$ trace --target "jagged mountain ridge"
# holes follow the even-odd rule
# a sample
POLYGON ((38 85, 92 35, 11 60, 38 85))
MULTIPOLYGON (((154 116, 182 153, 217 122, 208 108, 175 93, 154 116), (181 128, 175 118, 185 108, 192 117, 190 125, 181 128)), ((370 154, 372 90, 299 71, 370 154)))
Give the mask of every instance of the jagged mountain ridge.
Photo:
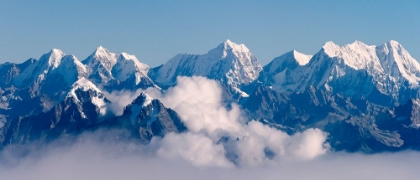
POLYGON ((97 87, 93 83, 86 79, 82 78, 74 84, 72 90, 69 92, 64 100, 53 108, 46 112, 38 115, 26 117, 18 117, 7 122, 0 128, 0 143, 2 146, 13 145, 22 145, 36 141, 50 142, 60 137, 65 137, 71 135, 77 135, 83 132, 103 128, 107 129, 112 128, 122 128, 131 132, 132 136, 146 143, 150 141, 152 137, 161 137, 170 132, 180 133, 186 130, 186 128, 181 121, 179 115, 174 111, 165 107, 158 99, 146 99, 150 98, 147 94, 142 93, 130 104, 125 109, 124 113, 119 116, 107 116, 106 112, 107 104, 111 103, 97 87))
POLYGON ((250 84, 257 78, 262 68, 257 59, 244 44, 237 44, 229 40, 227 40, 210 51, 206 54, 199 55, 187 54, 178 54, 166 63, 154 69, 154 71, 152 75, 156 83, 164 87, 175 85, 177 76, 202 76, 219 81, 225 86, 232 95, 241 95, 245 93, 242 91, 243 86, 250 84))
POLYGON ((15 144, 25 144, 33 141, 40 140, 49 141, 61 136, 80 132, 89 126, 99 122, 100 118, 104 116, 104 111, 105 105, 109 102, 98 88, 86 79, 82 78, 75 83, 74 84, 64 100, 48 111, 34 116, 24 117, 20 116, 10 120, 1 128, 2 133, 1 142, 2 145, 15 144))
POLYGON ((259 87, 250 96, 249 101, 244 105, 247 109, 250 116, 263 122, 269 125, 283 130, 291 134, 303 131, 310 128, 317 128, 322 129, 329 134, 329 140, 331 147, 335 150, 358 151, 369 152, 394 151, 407 148, 419 150, 419 144, 411 143, 418 140, 412 135, 420 135, 418 128, 418 100, 408 101, 405 105, 392 108, 382 106, 374 104, 364 99, 356 99, 338 94, 334 94, 325 90, 312 87, 302 92, 294 92, 286 91, 280 92, 267 87, 259 87), (407 136, 405 132, 410 132, 411 136, 407 136))
POLYGON ((186 131, 187 129, 182 122, 180 117, 173 109, 167 108, 157 99, 153 99, 146 93, 142 92, 132 103, 125 107, 124 111, 122 115, 115 118, 111 123, 111 124, 131 130, 133 136, 138 138, 144 142, 149 142, 154 136, 161 137, 168 133, 172 132, 179 133, 186 131))
POLYGON ((150 68, 149 66, 141 62, 133 55, 128 54, 124 52, 120 53, 113 53, 109 51, 101 46, 99 46, 89 57, 81 62, 87 67, 87 77, 93 82, 100 85, 105 86, 110 89, 122 89, 124 88, 129 89, 150 87, 154 86, 151 79, 147 75, 150 68), (125 84, 125 87, 118 87, 119 84, 125 84), (137 86, 142 85, 144 86, 137 86))
POLYGON ((290 90, 295 91, 303 91, 311 86, 318 88, 322 88, 334 92, 341 93, 358 98, 364 97, 377 103, 389 106, 404 104, 408 99, 418 97, 418 93, 420 76, 420 65, 397 41, 391 41, 379 46, 369 46, 359 41, 354 42, 354 43, 342 46, 337 45, 332 42, 327 42, 320 51, 311 58, 309 62, 303 65, 296 65, 296 61, 293 56, 281 57, 277 58, 271 63, 264 67, 263 75, 259 79, 264 82, 266 86, 271 86, 280 91, 290 90), (277 71, 273 71, 276 64, 283 64, 277 71), (382 103, 376 100, 383 98, 382 103))
POLYGON ((138 60, 135 56, 125 53, 112 53, 100 46, 86 59, 81 61, 72 55, 67 55, 59 49, 53 49, 49 52, 41 56, 39 60, 30 59, 21 64, 7 63, 1 65, 0 74, 3 80, 0 84, 2 98, 0 102, 1 113, 11 119, 17 116, 35 115, 49 110, 62 101, 71 89, 73 84, 79 80, 85 78, 93 82, 97 86, 107 91, 118 90, 132 90, 142 88, 155 87, 152 81, 147 75, 149 67, 138 60), (20 112, 14 111, 15 107, 22 106, 24 104, 25 108, 19 110, 20 112))
MULTIPOLYGON (((276 58, 263 68, 245 45, 239 45, 228 40, 206 54, 202 55, 181 54, 176 56, 161 66, 153 68, 139 62, 136 57, 125 53, 112 53, 100 46, 89 57, 82 61, 71 55, 66 55, 56 48, 44 55, 38 60, 30 59, 21 64, 7 63, 0 66, 0 76, 5 78, 0 84, 2 97, 0 115, 8 118, 1 131, 7 133, 4 137, 10 132, 11 122, 27 123, 30 128, 38 118, 50 119, 54 117, 55 121, 48 121, 41 127, 52 130, 50 122, 55 122, 70 125, 76 119, 84 120, 80 129, 85 130, 88 125, 104 124, 100 127, 115 127, 129 129, 135 137, 147 142, 154 136, 162 136, 168 132, 181 132, 185 129, 175 111, 167 108, 157 100, 150 100, 144 93, 125 109, 123 115, 118 117, 108 116, 104 108, 108 102, 97 97, 102 91, 123 90, 133 90, 151 87, 164 90, 169 87, 175 85, 177 76, 203 76, 220 82, 231 95, 225 97, 234 99, 236 94, 245 98, 240 101, 251 119, 256 119, 291 133, 296 133, 314 126, 330 133, 330 141, 336 150, 344 150, 372 152, 418 147, 418 140, 409 137, 419 137, 418 127, 418 91, 420 66, 398 42, 392 41, 380 46, 369 46, 358 41, 343 47, 328 41, 318 53, 312 56, 303 54, 294 50, 276 58), (93 90, 82 103, 96 108, 84 108, 78 104, 80 95, 71 95, 75 88, 82 92, 87 89, 93 90), (27 107, 17 111, 15 107, 23 104, 27 107), (63 114, 72 114, 67 116, 61 116, 56 113, 63 114), (146 106, 141 105, 147 101, 146 106)), ((54 125, 62 128, 59 132, 70 131, 64 125, 54 125)), ((14 139, 26 139, 25 134, 14 139)))

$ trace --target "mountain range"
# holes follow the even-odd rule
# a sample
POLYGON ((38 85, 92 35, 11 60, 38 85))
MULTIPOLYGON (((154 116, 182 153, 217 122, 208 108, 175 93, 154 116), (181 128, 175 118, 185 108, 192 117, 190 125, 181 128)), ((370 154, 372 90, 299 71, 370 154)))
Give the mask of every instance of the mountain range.
POLYGON ((327 41, 315 55, 306 55, 294 50, 275 58, 268 64, 263 67, 258 60, 245 45, 227 40, 205 54, 198 55, 188 54, 178 54, 165 63, 157 67, 151 67, 141 62, 133 55, 125 53, 113 53, 100 46, 88 57, 81 61, 72 55, 67 55, 60 50, 54 49, 37 59, 29 59, 21 63, 5 63, 0 65, 0 143, 2 147, 27 143, 35 141, 50 141, 66 135, 76 135, 82 132, 99 128, 123 128, 128 130, 132 136, 147 144, 153 136, 163 136, 170 132, 178 133, 188 131, 177 112, 167 107, 158 99, 154 99, 144 92, 127 105, 121 115, 110 113, 107 108, 111 102, 103 92, 122 91, 135 91, 141 89, 153 88, 159 91, 164 91, 176 85, 178 76, 201 76, 220 82, 224 91, 223 96, 226 101, 239 103, 248 118, 285 131, 290 134, 301 132, 309 128, 318 128, 328 133, 328 141, 334 151, 361 151, 371 153, 385 151, 396 151, 409 149, 420 150, 420 64, 397 42, 393 40, 378 46, 367 45, 359 41, 342 46, 327 41))

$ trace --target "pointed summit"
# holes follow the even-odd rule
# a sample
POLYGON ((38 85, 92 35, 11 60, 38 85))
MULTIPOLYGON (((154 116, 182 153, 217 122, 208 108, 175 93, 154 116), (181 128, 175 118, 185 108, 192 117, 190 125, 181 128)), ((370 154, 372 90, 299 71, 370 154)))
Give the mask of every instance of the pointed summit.
POLYGON ((228 39, 224 42, 227 43, 234 43, 229 39, 228 39))
POLYGON ((265 66, 264 67, 264 71, 268 73, 268 74, 272 74, 281 72, 286 68, 290 69, 294 69, 300 66, 304 66, 305 65, 309 62, 312 57, 312 55, 307 55, 299 52, 295 50, 293 50, 273 59, 270 63, 265 66))
POLYGON ((334 47, 339 46, 332 41, 328 41, 324 43, 323 48, 334 47))
POLYGON ((67 93, 66 99, 70 98, 78 105, 83 118, 90 117, 100 117, 105 115, 107 110, 107 105, 109 101, 102 92, 99 88, 90 81, 83 77, 82 77, 73 84, 71 90, 67 93), (90 104, 94 106, 86 106, 86 104, 90 104), (92 112, 96 112, 93 115, 92 112))
POLYGON ((96 50, 87 58, 81 62, 87 66, 89 70, 89 74, 96 76, 97 83, 103 80, 108 81, 111 77, 111 72, 110 72, 112 68, 117 62, 117 55, 114 53, 109 52, 109 51, 101 46, 100 46, 96 48, 96 50))
POLYGON ((377 47, 376 48, 376 52, 380 60, 380 62, 386 73, 398 78, 395 79, 401 80, 405 79, 409 81, 410 84, 415 86, 419 85, 420 79, 420 66, 419 62, 412 57, 404 48, 401 44, 396 41, 392 40, 382 45, 377 47))
POLYGON ((137 104, 142 106, 140 107, 145 107, 152 103, 153 98, 146 93, 144 92, 142 92, 133 102, 133 104, 137 104))
POLYGON ((368 46, 368 45, 362 42, 363 41, 355 40, 354 42, 349 45, 355 45, 368 46))
POLYGON ((97 47, 97 50, 107 50, 102 46, 101 45, 97 47))
POLYGON ((293 55, 297 63, 301 66, 306 65, 308 62, 309 64, 309 62, 312 57, 312 55, 307 55, 299 52, 295 50, 291 51, 293 52, 293 55))
POLYGON ((241 44, 237 44, 234 42, 233 42, 229 39, 228 39, 221 44, 222 45, 224 45, 224 48, 234 48, 242 45, 243 46, 245 45, 241 44))
MULTIPOLYGON (((280 90, 303 91, 309 87, 324 87, 329 91, 342 93, 359 98, 361 95, 368 98, 373 101, 377 101, 379 96, 371 95, 377 92, 381 96, 391 96, 394 98, 393 102, 390 100, 386 103, 399 103, 404 102, 412 96, 403 91, 412 88, 419 88, 420 82, 420 64, 408 54, 408 53, 397 41, 390 41, 381 46, 367 45, 360 41, 356 41, 350 44, 340 46, 330 41, 325 43, 321 50, 311 58, 309 64, 305 66, 298 66, 290 60, 286 60, 287 54, 282 57, 286 59, 277 58, 263 69, 269 76, 267 82, 280 90)), ((295 52, 293 57, 298 57, 295 52)))
POLYGON ((107 49, 102 46, 98 46, 95 51, 96 52, 107 52, 108 51, 109 52, 107 49))
POLYGON ((120 57, 119 59, 132 60, 139 61, 135 55, 132 55, 124 52, 120 52, 122 53, 119 53, 120 57))
POLYGON ((118 58, 116 64, 112 67, 112 71, 113 78, 114 78, 121 81, 125 81, 131 79, 129 78, 134 78, 135 80, 135 85, 137 85, 141 82, 151 81, 147 75, 149 71, 150 67, 149 66, 145 64, 140 62, 136 57, 136 56, 123 52, 121 53, 117 53, 116 55, 118 58))
POLYGON ((378 46, 378 48, 383 49, 384 49, 384 48, 389 50, 393 49, 406 51, 402 45, 398 42, 394 40, 391 40, 387 42, 380 46, 378 46))
POLYGON ((101 90, 95 85, 90 81, 87 79, 83 77, 81 78, 75 82, 72 86, 72 91, 77 90, 75 89, 80 89, 84 91, 92 90, 96 92, 101 92, 101 90))
MULTIPOLYGON (((398 42, 394 40, 391 40, 377 47, 380 49, 385 49, 383 48, 390 50, 392 49, 404 51, 408 53, 402 45, 403 44, 401 44, 398 42)), ((400 53, 402 53, 401 51, 400 53)))
POLYGON ((398 42, 394 40, 391 40, 385 44, 389 44, 395 46, 400 46, 402 45, 398 42))
POLYGON ((322 48, 326 54, 331 56, 331 57, 336 55, 337 51, 339 51, 340 47, 340 46, 331 41, 329 41, 325 43, 322 47, 322 48))
POLYGON ((59 49, 54 48, 48 53, 43 55, 40 59, 40 63, 44 63, 47 64, 47 67, 51 67, 55 68, 58 67, 61 62, 61 60, 65 54, 59 49))
POLYGON ((63 55, 64 54, 62 50, 56 48, 52 48, 54 49, 51 49, 49 53, 52 54, 61 55, 59 54, 63 55))
POLYGON ((220 44, 215 48, 211 50, 206 54, 199 55, 183 54, 178 55, 171 59, 161 67, 158 70, 156 74, 155 81, 165 86, 169 86, 175 84, 177 76, 204 76, 210 79, 214 79, 220 81, 228 87, 232 89, 232 92, 237 92, 237 89, 244 85, 247 85, 257 78, 262 68, 257 59, 244 44, 237 44, 228 39, 224 42, 220 44))
POLYGON ((110 52, 109 50, 101 46, 100 46, 96 48, 94 52, 93 52, 91 56, 98 58, 111 59, 112 59, 113 56, 115 56, 115 54, 110 52))
POLYGON ((231 50, 233 51, 231 52, 249 52, 250 50, 243 44, 238 44, 234 42, 233 42, 229 39, 227 39, 227 40, 219 45, 216 49, 223 49, 224 51, 231 50))

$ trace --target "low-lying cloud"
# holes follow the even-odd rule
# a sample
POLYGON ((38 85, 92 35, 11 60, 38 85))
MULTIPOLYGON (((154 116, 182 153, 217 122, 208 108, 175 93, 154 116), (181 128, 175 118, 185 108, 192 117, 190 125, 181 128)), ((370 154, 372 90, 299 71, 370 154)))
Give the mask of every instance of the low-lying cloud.
POLYGON ((199 166, 234 167, 235 166, 257 166, 276 163, 283 161, 301 161, 310 160, 326 153, 329 147, 325 142, 327 138, 327 134, 318 129, 309 129, 301 133, 298 133, 291 136, 277 129, 265 125, 260 122, 251 120, 246 117, 238 104, 233 103, 229 104, 224 103, 222 97, 223 91, 221 85, 216 81, 208 79, 204 77, 178 77, 176 86, 170 88, 163 93, 159 90, 152 88, 130 92, 123 91, 119 92, 105 93, 106 97, 112 102, 108 107, 111 112, 118 115, 122 114, 124 107, 137 97, 140 93, 144 91, 154 98, 159 99, 165 106, 173 109, 180 115, 183 122, 187 128, 189 132, 180 134, 171 133, 162 138, 153 138, 149 146, 154 148, 157 155, 163 157, 171 159, 182 159, 194 165, 199 166))
POLYGON ((118 116, 123 114, 124 108, 128 105, 137 97, 138 97, 143 90, 141 89, 136 90, 138 91, 125 91, 127 90, 109 92, 103 91, 103 92, 105 96, 111 103, 107 105, 107 111, 112 114, 118 116))
POLYGON ((327 152, 329 146, 325 142, 328 135, 318 129, 311 129, 291 136, 281 131, 263 124, 257 121, 251 121, 245 117, 239 105, 233 103, 228 105, 231 108, 226 108, 222 98, 222 87, 218 82, 202 77, 178 77, 176 86, 168 89, 165 93, 151 89, 147 90, 148 94, 162 101, 164 105, 177 111, 189 131, 188 133, 180 134, 171 134, 165 137, 151 142, 164 148, 157 151, 159 152, 163 151, 165 155, 169 154, 174 157, 181 157, 195 165, 210 166, 256 166, 281 162, 282 161, 295 161, 310 160, 327 152))
MULTIPOLYGON (((160 100, 165 106, 173 109, 178 112, 189 131, 181 134, 171 133, 162 138, 154 137, 148 145, 139 144, 137 140, 129 138, 129 133, 122 130, 99 130, 92 133, 88 132, 76 137, 68 139, 60 139, 48 145, 33 144, 26 146, 23 150, 5 149, 0 154, 0 179, 103 179, 245 179, 360 179, 413 179, 417 176, 416 169, 420 164, 416 159, 420 158, 420 153, 410 152, 371 155, 336 153, 329 152, 329 146, 326 142, 327 134, 318 129, 309 129, 303 132, 291 135, 258 122, 247 119, 239 105, 233 103, 227 105, 223 103, 221 86, 215 81, 200 77, 179 77, 175 87, 170 88, 163 93, 155 89, 144 90, 151 96, 160 100)), ((106 97, 112 102, 107 108, 114 114, 122 114, 123 108, 139 95, 143 90, 139 90, 135 92, 119 92, 105 93, 106 97)))
MULTIPOLYGON (((249 167, 206 167, 194 165, 184 160, 169 154, 157 155, 150 154, 149 149, 132 141, 101 141, 102 137, 97 132, 93 134, 88 133, 81 136, 82 141, 69 145, 64 145, 53 143, 46 146, 38 147, 35 153, 31 153, 24 156, 18 156, 12 151, 5 150, 0 153, 0 179, 27 179, 36 180, 55 179, 66 180, 81 179, 85 180, 92 179, 110 180, 121 179, 127 180, 136 179, 153 179, 158 180, 162 179, 209 180, 213 179, 228 180, 236 179, 249 180, 262 179, 267 180, 317 179, 332 180, 375 179, 388 180, 403 179, 407 180, 418 179, 418 172, 420 153, 416 152, 405 152, 370 155, 337 153, 330 153, 309 161, 289 161, 268 165, 249 167)), ((162 151, 158 153, 166 153, 162 151)))

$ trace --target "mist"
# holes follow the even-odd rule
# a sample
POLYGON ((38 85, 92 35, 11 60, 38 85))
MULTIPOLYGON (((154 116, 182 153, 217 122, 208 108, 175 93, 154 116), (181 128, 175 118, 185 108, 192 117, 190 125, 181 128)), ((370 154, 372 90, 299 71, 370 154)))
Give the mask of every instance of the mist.
POLYGON ((289 161, 250 167, 208 167, 198 166, 181 159, 174 159, 163 157, 155 153, 151 153, 149 147, 138 144, 134 141, 102 140, 104 131, 92 133, 86 133, 81 136, 82 140, 76 143, 64 145, 58 142, 42 146, 26 147, 35 151, 24 156, 11 150, 3 150, 0 156, 0 173, 1 179, 30 179, 34 180, 55 179, 101 179, 105 180, 118 179, 201 179, 242 179, 246 180, 257 179, 341 179, 345 180, 356 179, 418 179, 418 172, 420 153, 416 152, 407 152, 367 155, 361 154, 329 153, 309 161, 289 161))

